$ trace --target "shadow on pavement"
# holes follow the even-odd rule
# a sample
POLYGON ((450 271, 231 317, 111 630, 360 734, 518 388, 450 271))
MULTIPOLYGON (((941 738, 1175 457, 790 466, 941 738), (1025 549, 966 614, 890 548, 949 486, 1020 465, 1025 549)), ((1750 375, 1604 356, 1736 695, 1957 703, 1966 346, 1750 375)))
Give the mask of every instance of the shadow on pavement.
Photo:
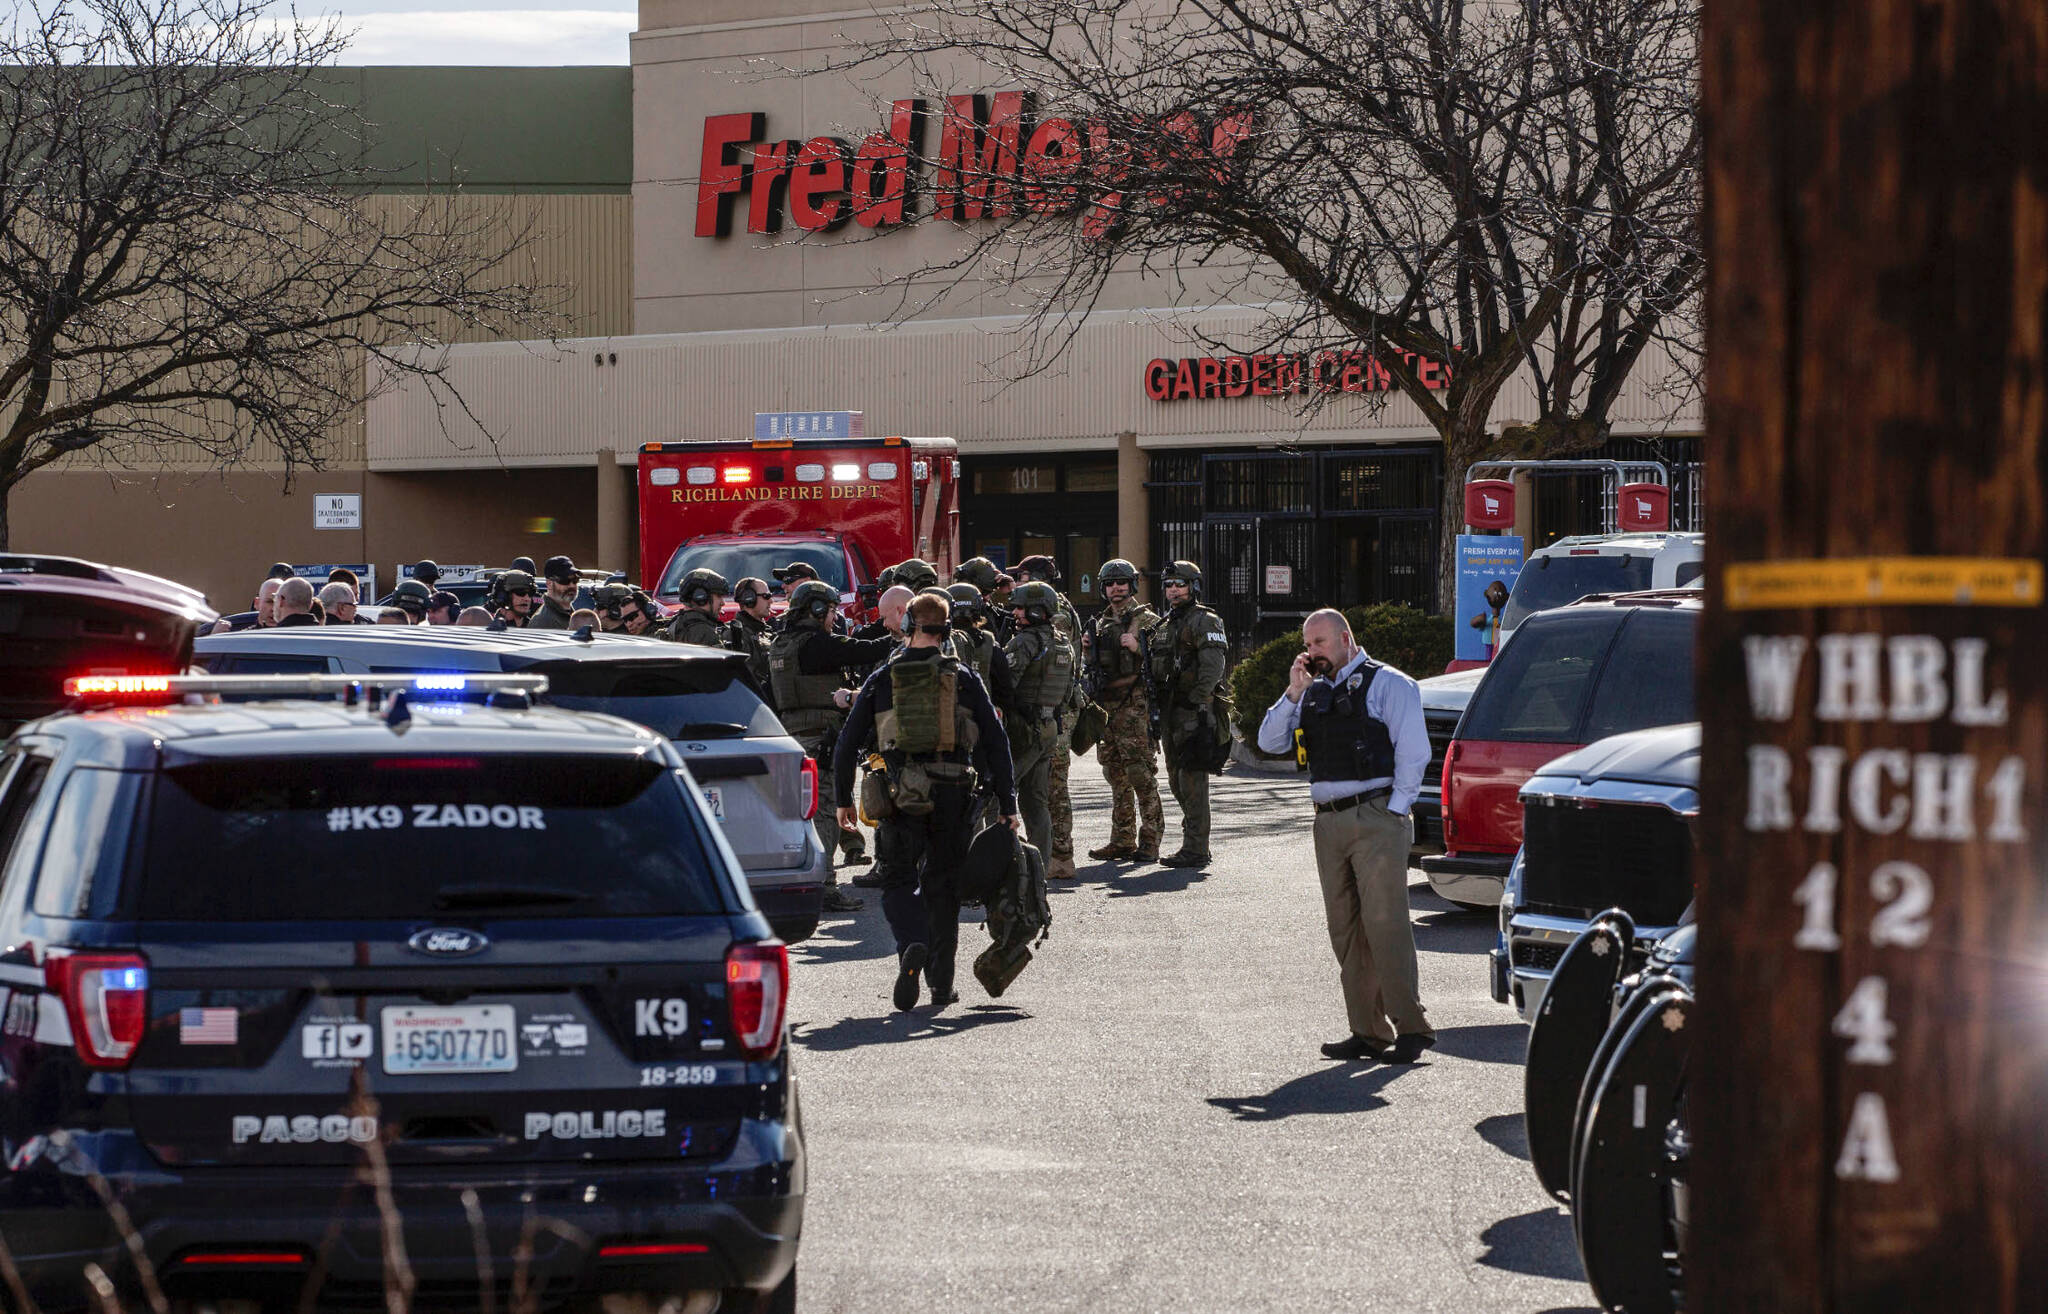
POLYGON ((1475 1129, 1485 1142, 1508 1155, 1526 1161, 1530 1158, 1524 1117, 1519 1114, 1503 1114, 1488 1117, 1475 1124, 1475 1129))
POLYGON ((822 1027, 802 1026, 792 1032, 792 1042, 807 1049, 828 1052, 848 1050, 874 1044, 936 1038, 963 1033, 983 1026, 1027 1019, 1034 1015, 1009 1005, 986 1003, 961 1008, 958 1004, 939 1012, 924 1004, 908 1012, 892 1012, 872 1017, 847 1018, 822 1027))
POLYGON ((1496 1222, 1481 1235, 1480 1241, 1490 1248, 1476 1260, 1483 1265, 1514 1273, 1572 1281, 1584 1281, 1583 1270, 1577 1258, 1571 1219, 1561 1207, 1551 1207, 1496 1222))
POLYGON ((1226 1111, 1239 1121, 1263 1122, 1301 1115, 1333 1115, 1366 1112, 1385 1107, 1387 1102, 1378 1092, 1409 1069, 1404 1065, 1370 1065, 1362 1063, 1341 1063, 1292 1079, 1267 1094, 1238 1097, 1212 1097, 1205 1102, 1226 1111))
POLYGON ((1517 1021, 1507 1023, 1449 1028, 1439 1031, 1435 1053, 1478 1062, 1521 1064, 1526 1058, 1528 1027, 1517 1021))

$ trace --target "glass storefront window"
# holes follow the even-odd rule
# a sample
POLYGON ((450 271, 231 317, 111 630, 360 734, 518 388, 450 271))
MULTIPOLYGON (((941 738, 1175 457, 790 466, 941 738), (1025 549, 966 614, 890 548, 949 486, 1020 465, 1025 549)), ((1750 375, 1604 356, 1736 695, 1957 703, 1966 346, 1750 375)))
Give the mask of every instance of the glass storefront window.
POLYGON ((1114 460, 1105 462, 1069 463, 1065 470, 1066 479, 1065 492, 1115 492, 1117 488, 1117 469, 1114 460))

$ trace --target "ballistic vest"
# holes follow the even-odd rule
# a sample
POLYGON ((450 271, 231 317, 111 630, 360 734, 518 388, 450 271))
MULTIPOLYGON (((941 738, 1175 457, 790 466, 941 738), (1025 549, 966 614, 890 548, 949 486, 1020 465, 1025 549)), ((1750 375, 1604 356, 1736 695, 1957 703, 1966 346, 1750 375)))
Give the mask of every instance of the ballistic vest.
POLYGON ((1094 623, 1093 658, 1096 666, 1113 681, 1141 674, 1143 658, 1141 652, 1125 650, 1120 641, 1125 633, 1140 634, 1158 620, 1147 604, 1133 602, 1127 604, 1121 615, 1114 614, 1113 609, 1105 608, 1094 623))
POLYGON ((957 696, 961 662, 946 654, 933 659, 903 660, 900 655, 889 662, 887 672, 891 694, 890 706, 875 716, 875 740, 884 755, 898 754, 921 761, 968 761, 979 738, 979 727, 971 711, 957 696))
POLYGON ((723 647, 723 627, 708 613, 693 609, 687 609, 677 613, 670 625, 669 638, 674 642, 716 647, 723 647))
POLYGON ((949 636, 956 659, 971 667, 986 686, 990 684, 996 645, 994 636, 972 626, 954 628, 949 636))
POLYGON ((1361 781, 1391 778, 1394 772, 1394 748, 1387 726, 1366 712, 1366 697, 1372 682, 1381 667, 1368 659, 1338 685, 1326 679, 1315 680, 1304 694, 1300 722, 1311 781, 1361 781))
POLYGON ((1038 649, 1012 676, 1017 706, 1021 709, 1055 713, 1064 705, 1075 684, 1073 648, 1048 624, 1030 626, 1019 635, 1038 649))
POLYGON ((844 716, 832 698, 843 682, 838 671, 810 674, 802 673, 799 657, 803 645, 823 632, 811 626, 788 624, 768 645, 769 680, 779 719, 792 735, 801 739, 821 733, 836 724, 844 716))

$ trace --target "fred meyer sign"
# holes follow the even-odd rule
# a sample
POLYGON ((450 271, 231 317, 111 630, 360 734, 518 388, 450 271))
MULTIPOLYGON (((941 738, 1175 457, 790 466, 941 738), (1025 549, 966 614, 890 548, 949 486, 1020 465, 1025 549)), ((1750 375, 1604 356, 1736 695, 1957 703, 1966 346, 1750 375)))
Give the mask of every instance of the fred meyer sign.
MULTIPOLYGON (((1248 110, 1224 114, 1212 122, 1185 111, 1148 128, 1140 144, 1108 123, 1033 115, 1027 92, 944 97, 929 212, 919 207, 930 104, 921 98, 894 101, 885 125, 855 145, 837 137, 773 140, 761 111, 708 116, 704 124, 695 233, 700 237, 729 237, 735 209, 744 203, 748 233, 781 232, 785 217, 801 231, 830 231, 851 222, 872 229, 904 224, 922 213, 960 221, 1028 214, 1059 215, 1083 210, 1082 177, 1096 190, 1127 176, 1135 149, 1161 156, 1169 149, 1227 170, 1250 135, 1254 118, 1248 110)), ((1126 203, 1123 195, 1096 193, 1087 198, 1082 229, 1093 238, 1112 232, 1126 203)))

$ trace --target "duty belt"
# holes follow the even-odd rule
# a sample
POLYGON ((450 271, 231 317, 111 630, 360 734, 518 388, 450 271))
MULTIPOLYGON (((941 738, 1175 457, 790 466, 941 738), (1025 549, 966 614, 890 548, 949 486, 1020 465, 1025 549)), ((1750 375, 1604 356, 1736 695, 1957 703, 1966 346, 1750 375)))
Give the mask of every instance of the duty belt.
POLYGON ((1392 791, 1390 787, 1383 787, 1347 796, 1339 799, 1314 803, 1315 810, 1319 813, 1325 813, 1354 808, 1364 803, 1389 797, 1392 791))

